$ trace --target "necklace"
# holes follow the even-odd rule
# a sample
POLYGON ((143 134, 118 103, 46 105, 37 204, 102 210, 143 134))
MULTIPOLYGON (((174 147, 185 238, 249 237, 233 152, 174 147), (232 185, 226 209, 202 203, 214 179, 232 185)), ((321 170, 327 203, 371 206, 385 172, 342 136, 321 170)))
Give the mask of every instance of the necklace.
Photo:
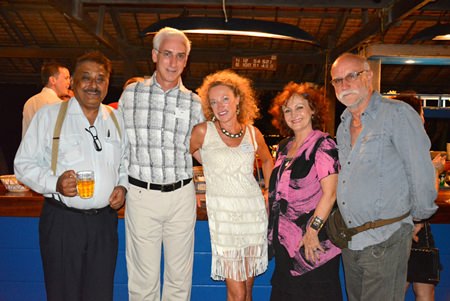
POLYGON ((284 162, 284 167, 286 168, 290 163, 293 159, 292 157, 285 157, 284 162))
POLYGON ((229 132, 225 129, 221 127, 221 129, 222 133, 228 137, 233 138, 238 138, 242 137, 243 133, 243 131, 242 126, 239 132, 235 134, 229 132))

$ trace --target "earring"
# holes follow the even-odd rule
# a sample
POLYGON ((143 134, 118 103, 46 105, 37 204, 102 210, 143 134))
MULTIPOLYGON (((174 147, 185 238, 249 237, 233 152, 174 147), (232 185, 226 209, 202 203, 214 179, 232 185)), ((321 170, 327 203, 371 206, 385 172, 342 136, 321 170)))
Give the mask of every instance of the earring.
POLYGON ((214 114, 213 117, 211 119, 212 122, 216 121, 216 117, 214 114))
POLYGON ((236 114, 239 115, 240 113, 240 108, 238 104, 237 107, 236 114))

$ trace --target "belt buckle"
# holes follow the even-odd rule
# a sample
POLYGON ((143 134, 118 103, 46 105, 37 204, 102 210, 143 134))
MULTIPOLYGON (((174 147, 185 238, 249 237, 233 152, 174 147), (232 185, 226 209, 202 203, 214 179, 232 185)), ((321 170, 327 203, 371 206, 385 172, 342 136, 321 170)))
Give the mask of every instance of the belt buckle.
POLYGON ((170 183, 172 184, 167 184, 161 185, 161 192, 170 192, 174 190, 175 190, 176 184, 177 183, 170 183))
POLYGON ((100 209, 91 209, 87 211, 84 213, 87 215, 97 215, 100 211, 100 209))

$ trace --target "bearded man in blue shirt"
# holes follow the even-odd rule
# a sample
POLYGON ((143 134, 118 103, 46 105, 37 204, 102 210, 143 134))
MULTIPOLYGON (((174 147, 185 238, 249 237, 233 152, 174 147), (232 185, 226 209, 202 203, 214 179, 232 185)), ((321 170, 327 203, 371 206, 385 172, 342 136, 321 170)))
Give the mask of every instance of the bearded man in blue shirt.
POLYGON ((413 221, 429 218, 438 208, 434 203, 436 192, 434 180, 434 170, 429 153, 430 142, 419 116, 410 106, 402 102, 382 97, 372 86, 373 73, 367 60, 363 57, 349 53, 345 53, 336 59, 331 68, 331 82, 335 89, 336 98, 347 107, 341 116, 341 122, 337 131, 337 141, 341 165, 337 193, 337 202, 344 220, 348 227, 356 227, 368 222, 405 216, 395 222, 356 234, 349 243, 349 247, 342 250, 348 300, 403 300, 405 282, 413 228, 413 221))

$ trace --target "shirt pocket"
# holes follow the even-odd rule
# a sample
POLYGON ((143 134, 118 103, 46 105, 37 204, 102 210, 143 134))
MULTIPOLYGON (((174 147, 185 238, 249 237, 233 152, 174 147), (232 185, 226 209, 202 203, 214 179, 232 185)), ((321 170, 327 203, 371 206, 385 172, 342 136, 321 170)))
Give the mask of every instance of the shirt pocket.
POLYGON ((82 147, 82 135, 68 135, 63 138, 59 145, 59 154, 58 159, 63 165, 68 167, 77 165, 79 163, 84 161, 85 159, 84 153, 82 147))
POLYGON ((362 138, 361 143, 360 153, 360 157, 363 163, 372 163, 377 159, 380 154, 381 147, 382 143, 382 134, 367 134, 362 138))
POLYGON ((121 145, 119 140, 115 139, 106 139, 104 148, 107 162, 107 164, 116 168, 118 168, 120 164, 121 156, 121 145))

